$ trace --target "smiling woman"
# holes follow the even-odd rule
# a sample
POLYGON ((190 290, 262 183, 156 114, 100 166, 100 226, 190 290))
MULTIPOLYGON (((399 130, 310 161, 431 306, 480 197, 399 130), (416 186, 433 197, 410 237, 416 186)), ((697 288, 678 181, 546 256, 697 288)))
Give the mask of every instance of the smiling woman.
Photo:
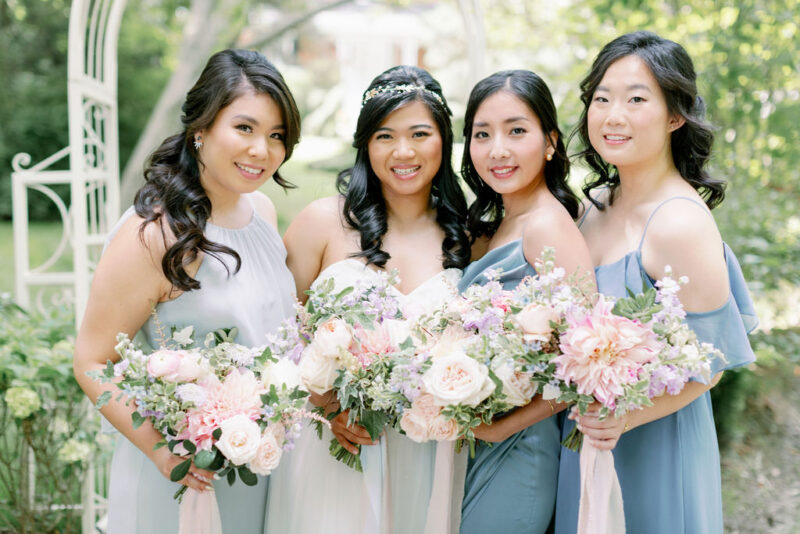
MULTIPOLYGON (((152 156, 145 173, 146 183, 136 195, 135 206, 128 209, 112 232, 94 276, 89 301, 76 344, 74 362, 75 378, 93 402, 105 391, 114 390, 116 386, 92 380, 86 374, 120 358, 114 351, 117 333, 136 335, 153 349, 163 341, 163 326, 194 327, 196 340, 220 328, 237 327, 237 343, 256 345, 294 311, 294 283, 285 263, 285 250, 275 227, 275 209, 267 197, 255 190, 272 176, 279 185, 288 186, 277 172, 299 139, 299 115, 290 92, 279 72, 260 53, 238 50, 226 50, 213 55, 183 104, 183 131, 165 140, 152 156)), ((173 468, 183 460, 165 448, 153 449, 162 437, 148 421, 134 429, 131 416, 134 407, 113 399, 100 411, 120 433, 112 461, 109 491, 109 534, 175 533, 178 529, 178 504, 172 497, 179 486, 168 479, 173 468)), ((255 488, 214 483, 224 532, 262 534, 266 505, 267 479, 261 476, 255 488)), ((198 492, 212 488, 210 473, 192 465, 190 473, 179 482, 198 492)))

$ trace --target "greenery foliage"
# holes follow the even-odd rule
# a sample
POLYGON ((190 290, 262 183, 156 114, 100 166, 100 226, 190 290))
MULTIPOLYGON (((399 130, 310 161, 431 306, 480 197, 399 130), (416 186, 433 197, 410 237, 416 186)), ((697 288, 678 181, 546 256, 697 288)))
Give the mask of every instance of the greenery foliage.
POLYGON ((103 448, 104 440, 98 437, 99 423, 97 417, 90 416, 88 402, 81 402, 84 397, 73 376, 72 367, 74 324, 71 317, 62 310, 55 309, 46 314, 27 312, 5 297, 0 297, 0 427, 4 428, 0 442, 0 530, 24 533, 78 532, 79 516, 73 511, 65 511, 63 506, 81 503, 80 488, 85 475, 85 461, 103 448))

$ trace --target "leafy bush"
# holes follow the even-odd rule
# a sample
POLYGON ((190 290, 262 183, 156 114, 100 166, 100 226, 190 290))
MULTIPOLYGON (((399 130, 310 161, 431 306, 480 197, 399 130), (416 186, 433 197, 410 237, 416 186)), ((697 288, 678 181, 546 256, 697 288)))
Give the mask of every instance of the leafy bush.
POLYGON ((61 505, 75 505, 81 503, 81 487, 86 471, 86 460, 98 452, 104 442, 95 438, 99 424, 73 376, 72 363, 74 344, 74 327, 72 318, 63 310, 53 310, 45 314, 25 311, 4 296, 0 296, 0 425, 3 429, 0 445, 0 531, 9 530, 22 533, 79 532, 79 516, 76 511, 61 505))

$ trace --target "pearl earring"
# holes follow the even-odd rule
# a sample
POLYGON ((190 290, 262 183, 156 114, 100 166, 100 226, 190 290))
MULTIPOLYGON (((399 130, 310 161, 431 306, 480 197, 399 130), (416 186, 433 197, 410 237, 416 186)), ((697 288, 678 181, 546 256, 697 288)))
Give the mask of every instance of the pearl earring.
POLYGON ((199 136, 194 140, 193 144, 196 151, 198 151, 203 145, 201 138, 199 136))
POLYGON ((552 154, 548 153, 546 156, 546 160, 549 161, 551 161, 553 158, 552 154))

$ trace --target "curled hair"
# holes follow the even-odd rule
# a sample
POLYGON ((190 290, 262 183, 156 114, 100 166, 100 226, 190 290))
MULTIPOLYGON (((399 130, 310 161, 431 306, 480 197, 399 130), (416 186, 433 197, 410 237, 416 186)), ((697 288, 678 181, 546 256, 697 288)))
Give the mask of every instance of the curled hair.
POLYGON ((470 94, 465 115, 464 135, 465 141, 461 170, 464 179, 476 197, 469 209, 467 225, 473 242, 480 235, 493 236, 503 219, 503 206, 502 197, 483 181, 476 170, 470 154, 472 131, 475 115, 479 107, 487 98, 500 91, 505 91, 518 98, 527 105, 533 114, 538 117, 543 133, 550 141, 554 149, 552 161, 545 161, 544 172, 545 183, 548 189, 565 208, 574 219, 578 216, 579 200, 567 183, 567 177, 569 170, 569 161, 561 132, 558 126, 556 109, 549 89, 540 76, 528 70, 507 70, 490 75, 477 83, 470 94))
POLYGON ((613 203, 615 191, 620 182, 617 169, 604 161, 591 144, 588 132, 588 111, 595 91, 609 67, 618 60, 631 55, 641 58, 649 68, 664 95, 668 112, 683 118, 686 123, 671 133, 671 145, 673 162, 682 177, 695 188, 711 210, 724 200, 726 182, 712 178, 704 168, 710 157, 713 143, 712 127, 705 121, 705 103, 697 92, 695 71, 691 58, 682 46, 648 31, 638 31, 623 35, 606 44, 594 61, 590 72, 580 84, 582 101, 584 106, 578 125, 572 135, 577 134, 584 148, 576 155, 584 159, 595 175, 594 179, 587 182, 582 189, 591 202, 599 209, 604 209, 605 205, 588 194, 591 190, 605 185, 610 188, 609 205, 613 203))
POLYGON ((453 137, 450 117, 451 113, 437 81, 424 70, 413 66, 398 66, 387 70, 375 78, 364 93, 364 104, 359 115, 353 143, 357 151, 354 166, 343 171, 337 177, 337 190, 344 196, 343 217, 348 225, 359 232, 361 252, 353 255, 383 268, 390 257, 382 248, 382 240, 387 231, 387 209, 380 182, 372 167, 368 153, 368 144, 374 133, 391 113, 415 101, 423 102, 431 112, 442 140, 442 153, 441 164, 432 182, 429 205, 436 210, 436 221, 446 235, 442 243, 443 267, 463 268, 470 260, 470 249, 465 227, 466 201, 451 163, 453 137), (399 90, 389 90, 395 86, 399 90))
MULTIPOLYGON (((281 74, 262 54, 252 51, 227 49, 211 56, 196 83, 188 93, 182 108, 183 131, 164 140, 151 156, 144 173, 145 185, 137 192, 134 203, 137 214, 144 219, 140 229, 140 236, 146 225, 154 221, 167 224, 175 239, 162 258, 162 270, 174 288, 184 291, 199 289, 201 283, 187 274, 186 266, 191 263, 203 252, 221 261, 221 253, 235 258, 237 272, 241 264, 241 259, 235 250, 207 239, 203 233, 211 213, 211 203, 200 181, 200 161, 193 143, 195 134, 212 126, 220 110, 231 104, 238 97, 250 91, 270 96, 281 110, 284 128, 285 161, 289 159, 300 135, 300 116, 293 97, 281 74)), ((276 172, 272 178, 284 188, 295 187, 276 172)))

